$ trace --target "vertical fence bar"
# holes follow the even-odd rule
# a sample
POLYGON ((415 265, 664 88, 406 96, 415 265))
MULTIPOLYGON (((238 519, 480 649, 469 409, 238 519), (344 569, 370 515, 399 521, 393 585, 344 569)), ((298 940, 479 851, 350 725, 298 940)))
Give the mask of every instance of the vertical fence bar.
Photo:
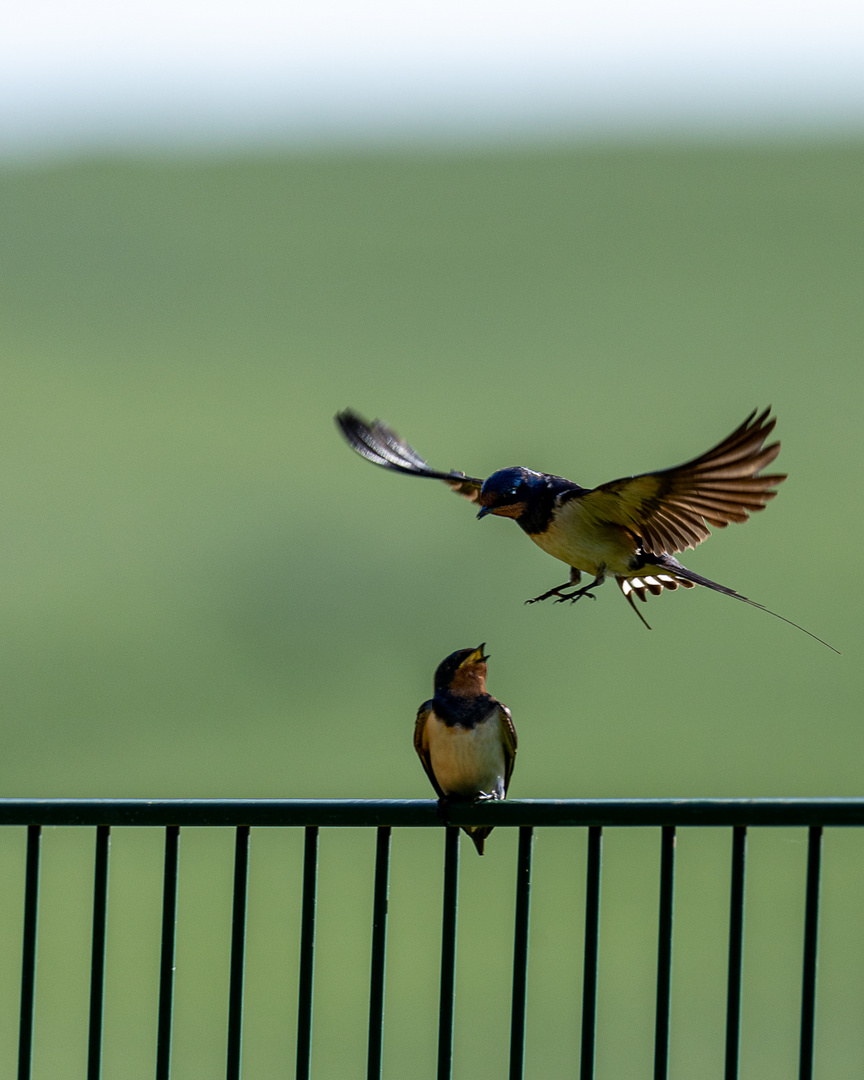
POLYGON ((227 1054, 227 1080, 240 1080, 242 1052, 243 995, 244 983, 246 923, 250 830, 250 826, 238 826, 236 830, 232 925, 227 1054))
POLYGON ((459 847, 459 828, 447 827, 445 831, 445 863, 443 905, 441 974, 439 1020, 438 1061, 437 1080, 451 1080, 452 1075, 455 992, 455 975, 458 897, 459 847))
POLYGON ((809 830, 803 967, 799 1080, 812 1080, 814 1053, 817 960, 821 854, 823 830, 821 826, 812 826, 809 830))
POLYGON ((32 1055, 38 916, 41 830, 40 825, 30 825, 27 829, 27 848, 25 878, 24 920, 23 931, 18 1070, 18 1080, 30 1080, 32 1069, 32 1055))
POLYGON ((170 1075, 173 1010, 178 880, 179 826, 166 826, 163 886, 163 903, 157 1034, 156 1080, 169 1080, 170 1075))
POLYGON ((318 847, 319 826, 308 826, 305 830, 303 884, 298 1001, 297 1059, 296 1074, 297 1080, 309 1080, 311 1060, 312 1011, 313 999, 315 930, 317 897, 318 847))
POLYGON ((725 1067, 724 1080, 739 1080, 741 991, 743 950, 744 907, 747 826, 735 826, 733 830, 728 971, 725 1067))
POLYGON ((373 909, 373 922, 368 1055, 368 1080, 380 1080, 382 1073, 382 1059, 386 952, 391 827, 379 827, 377 831, 376 861, 373 909))
POLYGON ((602 826, 590 826, 588 832, 588 851, 586 881, 585 938, 583 972, 582 1028, 580 1080, 594 1080, 595 1047, 596 1039, 596 1007, 598 972, 602 838, 602 826))
POLYGON ((658 959, 654 1080, 668 1080, 668 1066, 672 944, 674 865, 676 834, 675 826, 663 826, 662 831, 660 899, 658 943, 658 959))
POLYGON ((96 831, 96 846, 94 880, 94 898, 92 944, 90 1003, 87 1080, 99 1080, 101 1074, 106 940, 108 885, 108 867, 110 847, 110 825, 99 825, 96 831))
POLYGON ((522 1080, 524 1072, 527 978, 529 935, 530 898, 533 837, 533 827, 523 826, 519 828, 519 846, 518 850, 514 947, 513 985, 511 1019, 510 1080, 522 1080))

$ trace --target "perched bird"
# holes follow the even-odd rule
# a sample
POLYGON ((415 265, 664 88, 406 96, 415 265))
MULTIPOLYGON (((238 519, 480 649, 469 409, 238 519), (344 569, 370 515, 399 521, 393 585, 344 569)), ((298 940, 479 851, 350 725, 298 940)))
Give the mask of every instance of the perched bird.
POLYGON ((634 595, 644 602, 649 594, 701 585, 768 612, 827 645, 822 639, 736 591, 689 570, 673 554, 698 545, 710 535, 709 525, 721 528, 732 522, 742 522, 776 496, 775 487, 787 478, 785 474, 759 475, 779 454, 780 442, 764 445, 776 422, 769 408, 760 413, 754 410, 730 435, 707 452, 679 466, 611 481, 594 488, 585 488, 565 478, 515 466, 497 471, 484 480, 458 471, 437 472, 395 432, 377 420, 370 424, 349 409, 334 418, 353 450, 373 463, 394 471, 441 480, 470 501, 479 503, 478 519, 490 514, 512 518, 541 549, 570 566, 570 580, 525 602, 533 603, 554 597, 556 602, 575 601, 592 593, 610 575, 645 626, 650 628, 632 600, 634 595), (580 588, 583 571, 594 579, 580 588))
MULTIPOLYGON (((434 696, 420 707, 415 724, 414 746, 429 778, 442 803, 505 799, 513 769, 517 747, 517 738, 509 709, 486 692, 487 662, 485 643, 474 649, 468 648, 455 651, 439 665, 434 675, 434 696)), ((485 840, 492 827, 464 827, 479 852, 483 856, 485 840)))

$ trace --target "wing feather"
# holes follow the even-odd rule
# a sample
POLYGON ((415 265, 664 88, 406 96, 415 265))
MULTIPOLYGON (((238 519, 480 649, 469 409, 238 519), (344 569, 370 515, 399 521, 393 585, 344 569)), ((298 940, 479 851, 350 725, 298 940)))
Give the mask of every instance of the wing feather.
POLYGON ((414 733, 414 747, 419 757, 425 771, 439 799, 445 798, 445 794, 439 785, 433 771, 428 746, 428 741, 426 737, 426 724, 432 712, 432 701, 430 700, 421 705, 416 718, 414 733))
POLYGON ((455 492, 473 502, 477 501, 484 480, 470 477, 460 471, 440 472, 431 468, 412 446, 379 420, 369 423, 351 410, 343 410, 334 418, 349 445, 361 456, 379 466, 407 474, 442 480, 455 492))
POLYGON ((571 497, 585 499, 585 507, 596 520, 621 525, 640 537, 647 551, 672 553, 695 547, 710 535, 709 525, 720 528, 747 520, 751 513, 762 509, 777 493, 774 488, 786 478, 785 474, 756 475, 773 461, 780 451, 780 442, 763 445, 775 426, 776 418, 769 418, 770 407, 759 414, 756 409, 728 437, 700 456, 673 468, 619 479, 602 485, 584 494, 574 493, 571 497))
POLYGON ((502 724, 503 745, 505 761, 505 773, 504 782, 505 798, 515 763, 518 741, 510 709, 498 702, 502 724))

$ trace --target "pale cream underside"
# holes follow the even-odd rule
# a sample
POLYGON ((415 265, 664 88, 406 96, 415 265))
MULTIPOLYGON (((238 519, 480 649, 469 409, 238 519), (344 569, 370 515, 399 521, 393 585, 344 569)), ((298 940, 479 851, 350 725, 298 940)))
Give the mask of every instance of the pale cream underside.
POLYGON ((490 718, 470 729, 445 725, 431 712, 424 731, 432 770, 444 794, 473 798, 482 792, 504 798, 505 760, 503 746, 503 735, 500 714, 496 708, 490 718))
POLYGON ((602 566, 607 574, 624 576, 633 575, 630 561, 636 550, 636 545, 632 537, 619 526, 596 520, 586 509, 584 501, 577 498, 565 502, 545 533, 530 536, 532 540, 546 552, 570 566, 596 577, 602 566))

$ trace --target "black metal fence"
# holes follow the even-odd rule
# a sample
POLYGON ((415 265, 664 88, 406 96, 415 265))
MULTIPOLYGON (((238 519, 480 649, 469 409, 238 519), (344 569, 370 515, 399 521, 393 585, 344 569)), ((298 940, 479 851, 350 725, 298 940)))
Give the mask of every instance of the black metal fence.
MULTIPOLYGON (((445 824, 434 801, 8 800, 0 800, 0 825, 27 829, 18 1063, 18 1080, 32 1078, 41 841, 44 826, 95 826, 95 852, 87 1071, 88 1080, 101 1078, 110 840, 112 826, 163 827, 165 836, 156 1063, 156 1080, 167 1080, 171 1074, 172 1034, 180 831, 185 826, 229 826, 235 830, 226 1071, 228 1080, 241 1076, 250 828, 299 827, 305 830, 295 1076, 308 1080, 311 1068, 319 830, 327 827, 376 828, 367 1077, 381 1078, 391 838, 393 828, 442 828, 445 824)), ((524 1074, 532 855, 535 828, 587 828, 580 1078, 595 1078, 595 1034, 597 1015, 603 829, 629 827, 660 829, 661 843, 653 1077, 658 1080, 668 1077, 676 831, 696 826, 731 829, 732 842, 724 1076, 729 1080, 739 1077, 745 873, 749 827, 805 827, 808 832, 801 990, 799 1080, 813 1078, 821 860, 824 829, 864 825, 864 799, 760 799, 752 800, 527 800, 450 808, 446 825, 486 824, 519 830, 516 878, 509 1077, 514 1080, 524 1074)), ((437 1063, 438 1080, 452 1078, 459 879, 459 828, 446 828, 437 1063)))

